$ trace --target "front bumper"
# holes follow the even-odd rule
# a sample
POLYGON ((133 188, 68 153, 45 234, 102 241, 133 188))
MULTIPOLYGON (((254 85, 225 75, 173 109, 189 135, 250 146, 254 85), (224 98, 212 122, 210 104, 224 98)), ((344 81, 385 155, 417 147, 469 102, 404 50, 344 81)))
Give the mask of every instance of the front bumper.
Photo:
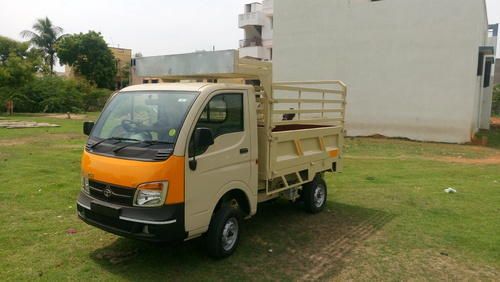
POLYGON ((141 240, 157 242, 165 242, 183 240, 187 237, 184 227, 184 204, 169 205, 156 208, 146 208, 123 206, 110 203, 92 198, 84 193, 80 192, 77 203, 77 207, 78 217, 88 224, 117 235, 141 240))

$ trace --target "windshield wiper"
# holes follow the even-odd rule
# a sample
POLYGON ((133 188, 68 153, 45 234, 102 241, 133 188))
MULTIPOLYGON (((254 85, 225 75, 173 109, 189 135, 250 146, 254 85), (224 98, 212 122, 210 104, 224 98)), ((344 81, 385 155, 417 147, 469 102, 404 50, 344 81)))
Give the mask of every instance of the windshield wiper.
POLYGON ((149 147, 155 145, 163 144, 167 144, 171 145, 176 144, 172 142, 162 141, 144 140, 145 141, 137 140, 132 140, 136 142, 130 143, 115 149, 113 152, 116 153, 130 146, 135 145, 141 144, 145 144, 147 145, 142 147, 144 148, 149 147))
POLYGON ((141 142, 146 144, 148 145, 144 147, 147 147, 155 145, 161 145, 165 144, 169 145, 173 145, 176 143, 172 142, 165 141, 161 141, 145 140, 147 141, 143 141, 141 142))
POLYGON ((129 138, 115 137, 108 137, 110 138, 106 138, 99 141, 90 146, 90 149, 92 149, 96 147, 104 142, 113 140, 120 141, 131 141, 138 142, 141 140, 129 138))

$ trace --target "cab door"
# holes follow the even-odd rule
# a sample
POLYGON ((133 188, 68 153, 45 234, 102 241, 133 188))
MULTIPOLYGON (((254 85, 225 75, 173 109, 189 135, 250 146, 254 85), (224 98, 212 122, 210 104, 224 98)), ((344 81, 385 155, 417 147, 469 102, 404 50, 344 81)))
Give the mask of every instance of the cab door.
POLYGON ((212 94, 207 100, 203 110, 199 115, 196 125, 191 131, 187 160, 186 158, 185 221, 186 230, 192 236, 206 231, 210 222, 212 210, 223 192, 227 189, 238 188, 249 191, 251 172, 251 139, 249 119, 247 91, 225 91, 212 94), (214 143, 209 146, 195 148, 194 135, 195 128, 207 128, 211 131, 214 143))

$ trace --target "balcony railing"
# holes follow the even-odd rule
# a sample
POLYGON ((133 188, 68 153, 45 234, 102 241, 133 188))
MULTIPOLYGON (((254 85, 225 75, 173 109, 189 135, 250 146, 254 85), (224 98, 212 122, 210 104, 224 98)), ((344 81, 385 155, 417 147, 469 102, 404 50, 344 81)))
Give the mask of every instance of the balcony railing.
POLYGON ((239 26, 240 28, 245 26, 252 25, 258 25, 263 26, 264 24, 264 14, 260 11, 256 11, 258 12, 253 12, 242 14, 239 15, 239 26))
POLYGON ((258 38, 256 39, 248 39, 240 40, 240 48, 249 47, 263 46, 263 44, 262 39, 258 39, 258 38))

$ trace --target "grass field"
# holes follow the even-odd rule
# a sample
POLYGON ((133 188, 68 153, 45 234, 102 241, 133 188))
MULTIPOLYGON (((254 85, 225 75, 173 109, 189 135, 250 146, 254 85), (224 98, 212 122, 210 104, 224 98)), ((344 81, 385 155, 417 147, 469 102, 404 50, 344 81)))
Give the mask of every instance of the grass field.
POLYGON ((500 276, 500 153, 499 130, 490 132, 491 147, 422 143, 399 140, 361 138, 346 140, 345 173, 328 176, 329 198, 327 211, 318 215, 305 214, 299 207, 283 201, 261 206, 256 217, 246 222, 240 247, 233 257, 222 261, 215 261, 205 256, 200 239, 177 245, 157 245, 120 238, 86 225, 76 218, 75 201, 80 188, 79 161, 85 138, 81 133, 81 121, 38 117, 22 116, 15 119, 42 121, 60 124, 61 128, 0 130, 0 280, 227 280, 394 280, 498 280, 500 276), (459 193, 446 195, 443 189, 454 186, 459 193))

